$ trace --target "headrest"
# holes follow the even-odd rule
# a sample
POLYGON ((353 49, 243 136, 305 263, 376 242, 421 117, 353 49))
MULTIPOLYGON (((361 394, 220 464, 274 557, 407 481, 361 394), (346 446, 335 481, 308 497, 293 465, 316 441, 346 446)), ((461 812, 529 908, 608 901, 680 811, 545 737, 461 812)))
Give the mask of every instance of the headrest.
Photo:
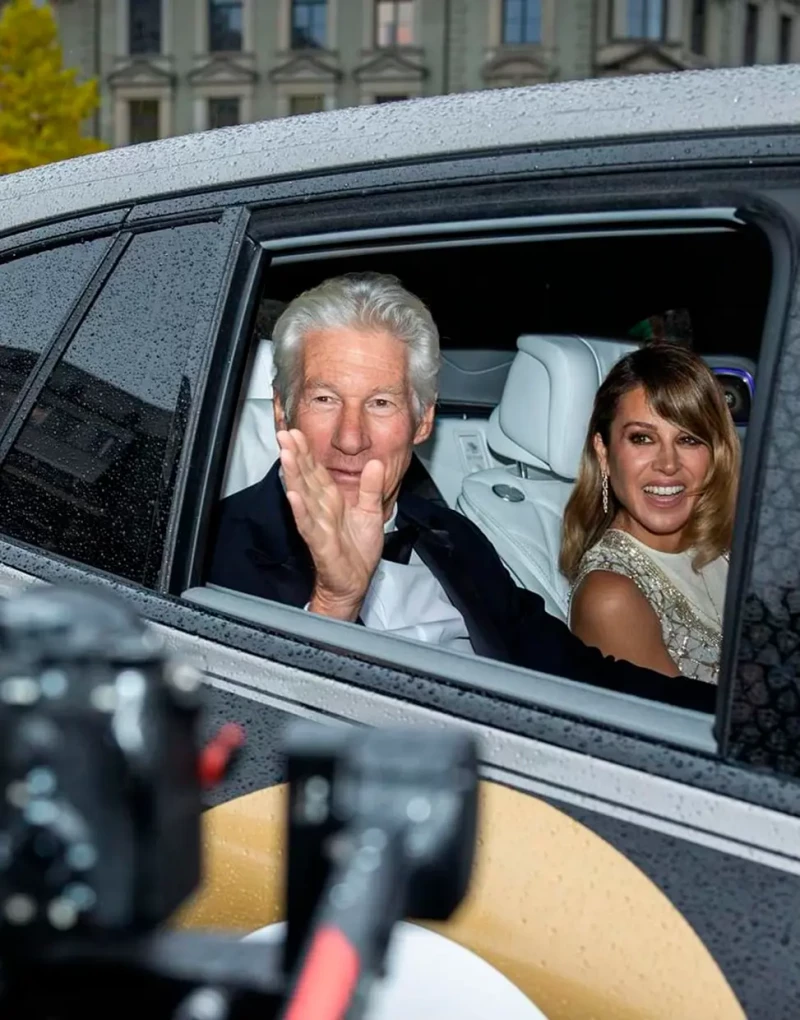
POLYGON ((270 339, 260 339, 254 357, 252 369, 245 399, 266 399, 271 400, 273 396, 273 345, 270 339))
POLYGON ((524 335, 517 340, 517 352, 508 375, 500 403, 490 418, 487 437, 490 448, 500 456, 538 468, 542 468, 571 481, 576 477, 597 390, 613 365, 623 356, 639 346, 635 343, 584 338, 576 335, 524 335))
POLYGON ((223 497, 248 487, 263 478, 279 454, 273 415, 273 372, 272 341, 261 338, 253 354, 249 377, 234 430, 222 492, 223 497))

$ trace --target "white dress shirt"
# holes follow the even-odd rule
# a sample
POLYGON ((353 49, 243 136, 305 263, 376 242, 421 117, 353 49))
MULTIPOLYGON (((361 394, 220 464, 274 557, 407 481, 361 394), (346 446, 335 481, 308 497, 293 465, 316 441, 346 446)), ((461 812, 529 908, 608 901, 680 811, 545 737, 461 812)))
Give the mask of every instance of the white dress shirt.
MULTIPOLYGON (((360 617, 366 627, 468 653, 473 652, 466 625, 462 615, 452 604, 441 585, 413 549, 408 565, 380 559, 361 608, 360 617)), ((396 530, 397 506, 383 528, 386 534, 396 530)))

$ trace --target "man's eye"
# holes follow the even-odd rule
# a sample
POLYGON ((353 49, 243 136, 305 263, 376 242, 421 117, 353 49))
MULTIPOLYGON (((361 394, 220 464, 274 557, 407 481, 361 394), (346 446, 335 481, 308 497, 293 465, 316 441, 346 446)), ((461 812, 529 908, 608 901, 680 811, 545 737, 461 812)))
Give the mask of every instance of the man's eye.
POLYGON ((332 403, 332 398, 327 395, 319 395, 315 397, 314 396, 313 401, 317 403, 332 403))
POLYGON ((373 406, 379 409, 386 409, 391 407, 392 403, 388 399, 382 398, 376 398, 373 402, 373 406))

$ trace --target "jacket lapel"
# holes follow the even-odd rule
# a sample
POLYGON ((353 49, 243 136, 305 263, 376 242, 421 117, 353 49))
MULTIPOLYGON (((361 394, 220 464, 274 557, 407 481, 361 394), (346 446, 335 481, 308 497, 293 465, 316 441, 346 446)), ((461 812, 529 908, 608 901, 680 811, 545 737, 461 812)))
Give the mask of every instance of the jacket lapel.
POLYGON ((297 530, 291 509, 280 478, 279 463, 276 463, 260 485, 261 490, 258 494, 258 515, 253 524, 253 540, 248 550, 248 554, 272 591, 269 597, 282 602, 301 607, 309 601, 313 584, 313 563, 306 545, 297 530))
POLYGON ((419 556, 440 584, 454 606, 463 616, 474 652, 484 657, 501 657, 506 653, 507 645, 491 613, 491 592, 479 590, 474 580, 474 565, 468 557, 469 543, 455 542, 443 514, 439 514, 435 505, 409 495, 400 497, 399 509, 403 516, 420 526, 420 535, 414 547, 419 556))

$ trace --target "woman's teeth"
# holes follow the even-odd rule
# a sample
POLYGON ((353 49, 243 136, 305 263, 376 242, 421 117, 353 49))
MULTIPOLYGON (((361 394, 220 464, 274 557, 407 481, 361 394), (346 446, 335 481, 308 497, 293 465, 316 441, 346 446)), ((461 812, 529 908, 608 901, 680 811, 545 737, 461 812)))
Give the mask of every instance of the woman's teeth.
POLYGON ((685 486, 681 485, 665 486, 659 486, 649 485, 644 487, 644 491, 647 493, 659 496, 673 496, 679 494, 685 490, 685 486))

